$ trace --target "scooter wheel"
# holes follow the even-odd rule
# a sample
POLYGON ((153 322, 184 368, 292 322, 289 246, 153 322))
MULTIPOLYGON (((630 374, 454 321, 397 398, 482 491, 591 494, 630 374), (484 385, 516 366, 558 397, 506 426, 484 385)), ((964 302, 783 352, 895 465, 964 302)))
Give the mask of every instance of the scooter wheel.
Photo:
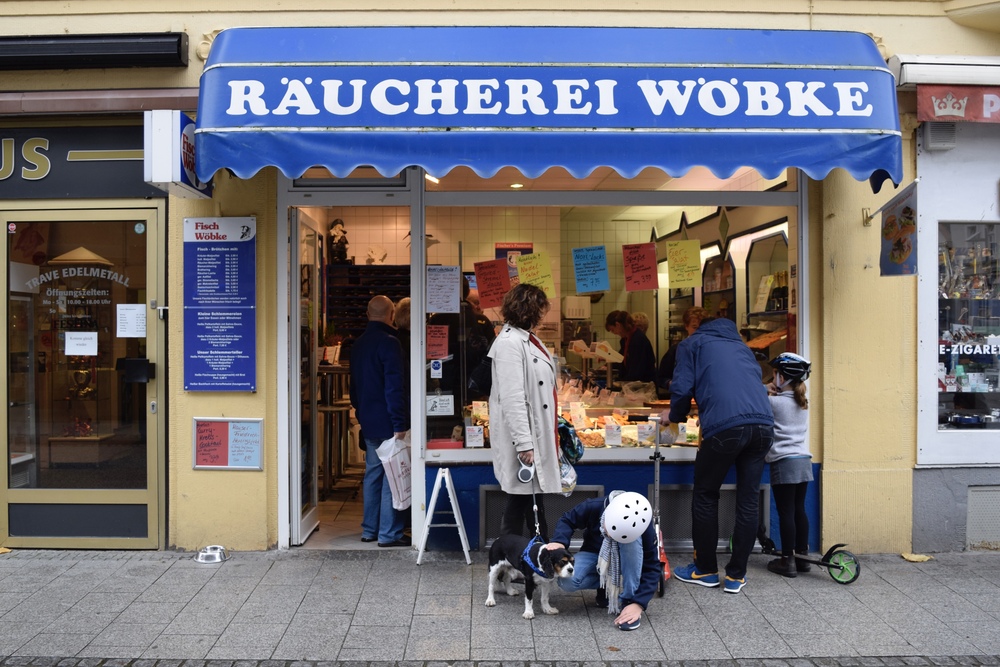
POLYGON ((857 580, 860 575, 861 567, 860 563, 856 556, 849 551, 839 550, 832 554, 826 566, 831 577, 838 583, 846 585, 852 583, 857 580))

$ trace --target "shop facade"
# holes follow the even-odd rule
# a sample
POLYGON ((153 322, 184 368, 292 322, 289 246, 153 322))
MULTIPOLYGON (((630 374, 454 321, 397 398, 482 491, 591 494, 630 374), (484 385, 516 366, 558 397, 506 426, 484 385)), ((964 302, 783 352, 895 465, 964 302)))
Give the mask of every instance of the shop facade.
POLYGON ((917 468, 914 478, 914 548, 930 551, 996 548, 994 509, 997 454, 992 445, 999 408, 996 391, 996 345, 1000 332, 996 300, 997 265, 994 253, 998 228, 998 170, 991 157, 1000 144, 998 125, 1000 97, 1000 58, 900 56, 892 63, 900 69, 899 86, 915 91, 918 119, 922 123, 918 138, 917 168, 921 201, 921 276, 918 288, 920 355, 918 370, 920 411, 918 426, 917 468), (941 502, 946 493, 953 501, 941 502))
MULTIPOLYGON (((569 320, 589 320, 592 337, 618 346, 604 330, 603 315, 616 308, 650 314, 661 357, 670 339, 671 316, 684 306, 706 304, 756 333, 787 329, 783 344, 813 359, 811 445, 820 482, 814 490, 815 546, 848 541, 858 553, 917 549, 916 536, 926 529, 918 497, 923 477, 932 489, 942 468, 920 468, 918 401, 914 390, 871 415, 872 396, 895 396, 914 383, 923 343, 918 343, 916 277, 881 278, 869 267, 880 242, 878 224, 864 226, 865 213, 878 209, 896 192, 887 181, 876 194, 866 179, 879 169, 896 168, 892 179, 908 185, 919 170, 914 100, 892 87, 891 102, 899 165, 861 160, 864 165, 824 171, 791 158, 764 165, 748 159, 742 142, 697 147, 685 166, 657 163, 664 151, 646 137, 629 145, 616 136, 594 151, 590 165, 559 172, 559 140, 534 136, 520 147, 507 131, 490 138, 482 131, 470 145, 480 174, 459 162, 434 162, 442 132, 421 132, 405 139, 413 153, 393 157, 394 141, 358 131, 343 150, 356 165, 320 170, 326 158, 303 149, 252 150, 260 164, 247 164, 245 151, 226 151, 210 172, 215 190, 211 199, 165 198, 165 252, 166 313, 147 313, 169 342, 156 377, 169 417, 163 425, 163 540, 154 547, 192 549, 216 542, 237 549, 283 548, 306 540, 322 479, 311 470, 318 456, 332 466, 331 458, 301 444, 319 445, 326 424, 320 362, 323 315, 330 313, 332 287, 330 231, 342 220, 353 260, 342 272, 386 272, 385 288, 409 287, 415 322, 430 314, 425 287, 428 266, 456 267, 475 277, 475 263, 496 259, 503 243, 548 255, 559 302, 546 330, 554 347, 562 345, 569 320), (256 392, 185 391, 184 284, 184 233, 185 220, 253 217, 256 222, 256 392), (621 245, 655 244, 657 260, 665 260, 669 243, 683 238, 700 240, 701 285, 676 293, 658 279, 656 290, 626 290, 621 245), (260 470, 198 468, 195 423, 201 419, 260 419, 260 470), (605 246, 611 286, 583 318, 565 298, 579 295, 573 249, 605 246), (785 296, 768 289, 760 310, 754 309, 763 276, 786 288, 785 296), (523 154, 546 154, 547 165, 505 159, 516 148, 523 154), (760 167, 737 184, 716 177, 746 166, 760 167), (891 363, 884 363, 886 334, 896 342, 891 363), (315 389, 304 414, 302 382, 315 389), (515 175, 530 186, 517 193, 508 188, 515 175), (409 274, 368 267, 405 267, 409 274), (712 162, 716 153, 738 162, 712 162), (702 184, 684 178, 702 173, 702 184)), ((425 448, 449 429, 432 419, 414 418, 413 526, 417 540, 437 468, 446 464, 459 484, 459 499, 473 542, 491 537, 485 518, 496 512, 489 448, 425 448)), ((620 486, 647 493, 653 476, 647 448, 589 449, 579 468, 582 494, 620 486)), ((871 20, 883 51, 904 52, 908 47, 961 39, 987 54, 996 44, 941 15, 915 31, 916 19, 901 29, 871 20)), ((607 70, 593 76, 582 70, 563 78, 589 81, 590 89, 566 85, 562 101, 575 128, 594 123, 577 112, 586 103, 608 110, 607 70)), ((414 329, 412 414, 426 416, 429 398, 439 386, 424 368, 429 342, 414 329)), ((667 450, 666 478, 675 508, 682 505, 694 450, 667 450)), ((307 91, 290 80, 268 114, 300 119, 307 91)), ((191 50, 209 54, 215 31, 230 26, 210 11, 197 20, 205 41, 191 50)), ((207 70, 196 112, 203 136, 218 128, 206 104, 207 70)), ((777 27, 842 29, 834 16, 810 23, 790 14, 777 27)), ((968 473, 975 486, 990 486, 995 470, 987 460, 968 473)), ((854 102, 857 90, 845 88, 835 99, 847 113, 864 108, 854 102)), ((387 61, 379 81, 402 80, 406 65, 387 61)), ((311 14, 312 21, 280 20, 285 25, 335 23, 332 12, 311 14)), ((605 24, 609 16, 583 10, 584 24, 605 24)), ((386 104, 401 104, 399 87, 384 87, 386 104)), ((344 76, 339 104, 348 105, 351 77, 344 76)), ((467 396, 453 399, 452 416, 471 403, 467 396)), ((725 107, 728 88, 718 83, 716 106, 725 107)), ((179 83, 193 87, 201 72, 188 71, 179 83)), ((57 86, 55 74, 24 86, 57 86)), ((247 111, 256 103, 254 88, 244 89, 247 111)), ((158 18, 143 15, 139 23, 158 30, 158 18)), ((740 26, 765 21, 765 16, 750 13, 740 26)), ((458 545, 441 529, 440 547, 458 545)), ((653 24, 670 24, 672 12, 663 12, 653 24)), ((582 363, 559 349, 571 369, 582 363)), ((814 144, 810 150, 824 155, 837 152, 814 144)), ((361 47, 344 52, 349 59, 365 51, 361 47)), ((524 107, 531 113, 531 97, 525 88, 524 107)), ((440 87, 443 76, 425 75, 440 87)), ((531 23, 526 14, 511 23, 531 23)), ((4 498, 9 513, 13 489, 4 498)))

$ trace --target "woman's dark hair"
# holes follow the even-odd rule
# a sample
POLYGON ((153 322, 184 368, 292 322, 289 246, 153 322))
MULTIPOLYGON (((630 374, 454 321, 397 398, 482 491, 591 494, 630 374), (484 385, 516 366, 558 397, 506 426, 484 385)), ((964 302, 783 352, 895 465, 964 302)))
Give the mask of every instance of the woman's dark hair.
POLYGON ((544 314, 549 306, 549 302, 544 290, 534 285, 521 283, 511 289, 506 295, 501 307, 501 314, 507 324, 526 330, 530 330, 536 327, 541 321, 544 314))
POLYGON ((619 324, 625 327, 626 332, 630 332, 635 328, 635 324, 633 318, 627 311, 621 310, 615 310, 608 313, 606 317, 605 328, 606 330, 610 330, 610 326, 614 324, 619 324))

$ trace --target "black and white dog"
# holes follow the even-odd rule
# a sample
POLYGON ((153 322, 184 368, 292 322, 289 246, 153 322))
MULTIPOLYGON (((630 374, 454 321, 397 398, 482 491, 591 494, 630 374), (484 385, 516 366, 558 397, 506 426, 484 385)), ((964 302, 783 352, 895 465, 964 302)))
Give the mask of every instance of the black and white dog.
POLYGON ((574 558, 566 548, 550 550, 544 548, 545 544, 540 538, 529 539, 520 535, 502 535, 491 545, 489 556, 489 575, 488 594, 485 604, 489 607, 495 606, 494 589, 502 577, 508 597, 516 594, 512 584, 512 574, 516 571, 523 573, 525 588, 524 608, 523 619, 534 619, 533 602, 533 594, 537 585, 541 592, 541 609, 546 614, 558 614, 558 610, 549 604, 549 595, 552 587, 556 586, 556 579, 572 577, 574 569, 574 558))

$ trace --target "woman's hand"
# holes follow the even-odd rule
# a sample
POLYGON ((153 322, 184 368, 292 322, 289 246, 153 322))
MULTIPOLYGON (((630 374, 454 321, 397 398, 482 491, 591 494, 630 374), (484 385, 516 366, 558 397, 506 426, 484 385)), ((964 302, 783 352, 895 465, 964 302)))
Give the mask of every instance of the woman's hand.
POLYGON ((517 454, 519 458, 525 465, 530 466, 533 464, 533 450, 526 450, 517 454))

